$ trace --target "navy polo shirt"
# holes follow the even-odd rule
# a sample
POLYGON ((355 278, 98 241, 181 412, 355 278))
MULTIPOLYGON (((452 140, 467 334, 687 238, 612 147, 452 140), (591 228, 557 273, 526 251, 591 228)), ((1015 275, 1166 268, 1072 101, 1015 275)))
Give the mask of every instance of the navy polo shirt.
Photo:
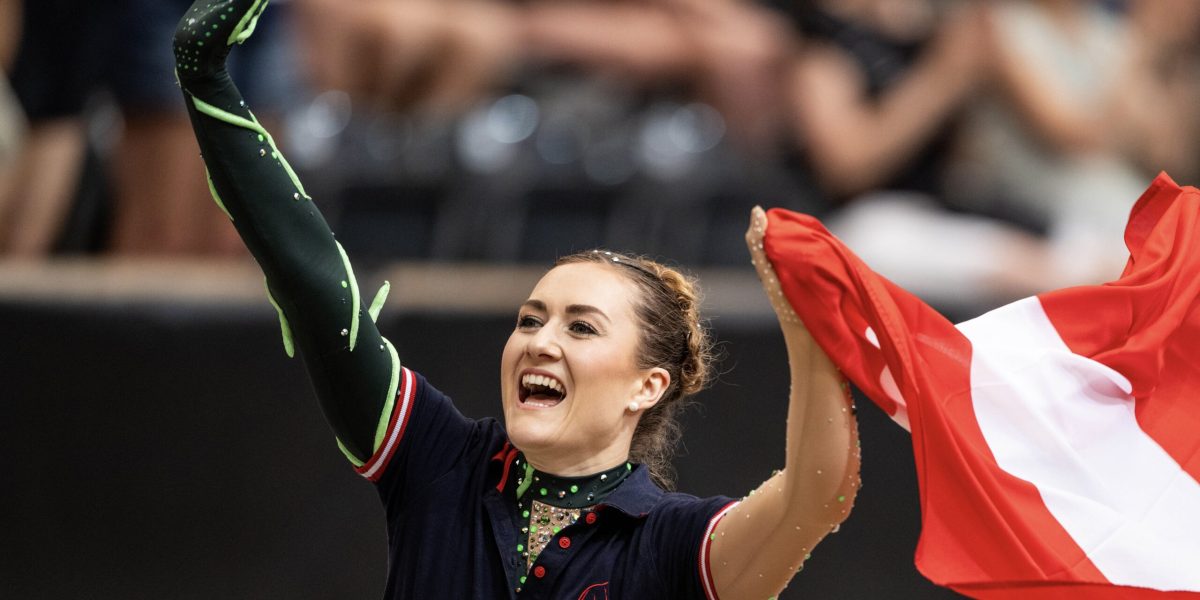
POLYGON ((385 597, 389 599, 523 599, 624 600, 714 598, 707 563, 708 542, 717 521, 733 503, 726 497, 701 499, 685 494, 664 492, 650 480, 647 469, 640 465, 594 509, 584 511, 579 521, 555 534, 527 573, 516 545, 526 542, 517 525, 512 463, 516 453, 497 419, 470 420, 459 413, 447 397, 409 369, 403 369, 399 390, 383 444, 358 472, 376 483, 386 514, 389 548, 389 567, 385 597))

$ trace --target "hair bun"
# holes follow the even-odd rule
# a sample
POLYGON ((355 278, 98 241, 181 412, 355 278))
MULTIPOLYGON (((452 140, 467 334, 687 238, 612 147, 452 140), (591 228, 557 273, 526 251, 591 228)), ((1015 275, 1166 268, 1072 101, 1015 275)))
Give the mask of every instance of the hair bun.
POLYGON ((649 259, 601 250, 592 250, 563 257, 556 262, 556 266, 579 263, 606 264, 624 274, 635 283, 641 293, 633 307, 641 325, 640 345, 637 360, 639 368, 663 368, 670 374, 671 382, 658 402, 640 417, 630 452, 630 460, 647 465, 654 480, 665 489, 673 488, 671 460, 681 432, 676 417, 686 398, 704 389, 709 382, 713 358, 712 343, 700 315, 701 291, 695 279, 673 268, 649 259))

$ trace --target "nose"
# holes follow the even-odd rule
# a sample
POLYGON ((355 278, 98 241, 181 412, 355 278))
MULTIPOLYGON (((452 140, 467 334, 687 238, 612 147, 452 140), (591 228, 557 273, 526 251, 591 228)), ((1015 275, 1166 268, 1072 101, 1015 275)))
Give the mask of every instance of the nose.
POLYGON ((529 357, 545 360, 559 360, 562 356, 562 350, 553 327, 548 324, 545 326, 541 327, 529 337, 526 347, 526 353, 529 357))

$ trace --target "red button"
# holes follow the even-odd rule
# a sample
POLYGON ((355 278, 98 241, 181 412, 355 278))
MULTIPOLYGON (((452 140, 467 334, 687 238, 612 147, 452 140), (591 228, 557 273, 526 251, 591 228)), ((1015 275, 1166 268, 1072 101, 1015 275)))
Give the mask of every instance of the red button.
POLYGON ((533 573, 535 577, 540 578, 544 577, 546 571, 544 567, 539 565, 534 568, 533 573))
POLYGON ((559 538, 559 544, 560 548, 565 549, 569 548, 571 544, 570 538, 565 537, 559 538))
POLYGON ((593 512, 589 512, 585 518, 586 524, 594 524, 597 519, 597 515, 593 512))

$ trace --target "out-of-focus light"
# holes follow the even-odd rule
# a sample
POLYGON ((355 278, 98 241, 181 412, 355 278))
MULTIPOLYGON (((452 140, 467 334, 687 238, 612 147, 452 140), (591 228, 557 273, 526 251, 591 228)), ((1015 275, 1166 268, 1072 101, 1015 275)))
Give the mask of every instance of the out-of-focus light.
POLYGON ((579 160, 589 141, 590 133, 586 124, 573 117, 561 117, 547 120, 539 130, 535 139, 535 146, 538 154, 546 163, 558 165, 565 165, 573 163, 579 160))
POLYGON ((337 90, 330 90, 317 95, 300 114, 306 135, 319 138, 331 138, 342 133, 349 124, 353 111, 350 97, 347 93, 337 90))
POLYGON ((584 172, 593 181, 600 184, 614 186, 625 182, 635 173, 636 167, 630 155, 628 135, 610 135, 589 146, 584 152, 583 161, 584 172))
POLYGON ((500 98, 491 106, 487 113, 486 124, 489 133, 497 142, 512 144, 518 143, 528 138, 534 131, 538 125, 539 113, 536 102, 527 96, 516 94, 500 98))
POLYGON ((460 162, 469 170, 478 173, 491 174, 499 172, 511 164, 516 155, 516 147, 512 144, 501 141, 494 135, 490 108, 481 107, 469 113, 458 126, 455 146, 460 162))
POLYGON ((672 180, 682 178, 697 165, 699 155, 715 147, 725 135, 725 121, 716 110, 705 104, 695 103, 682 106, 665 102, 651 109, 641 128, 638 143, 638 157, 649 174, 662 180, 672 180))
POLYGON ((705 152, 716 146, 725 135, 725 121, 719 112, 711 106, 701 103, 693 103, 681 107, 672 114, 668 126, 668 134, 676 145, 686 151, 693 153, 705 152))
POLYGON ((344 131, 350 122, 353 112, 352 104, 349 95, 342 91, 330 90, 317 95, 307 105, 286 115, 285 120, 289 143, 289 154, 300 165, 311 167, 326 163, 333 158, 336 147, 333 139, 344 131))
POLYGON ((396 113, 384 113, 376 117, 362 132, 364 148, 371 159, 378 162, 388 163, 399 160, 412 135, 412 123, 403 115, 396 113))

